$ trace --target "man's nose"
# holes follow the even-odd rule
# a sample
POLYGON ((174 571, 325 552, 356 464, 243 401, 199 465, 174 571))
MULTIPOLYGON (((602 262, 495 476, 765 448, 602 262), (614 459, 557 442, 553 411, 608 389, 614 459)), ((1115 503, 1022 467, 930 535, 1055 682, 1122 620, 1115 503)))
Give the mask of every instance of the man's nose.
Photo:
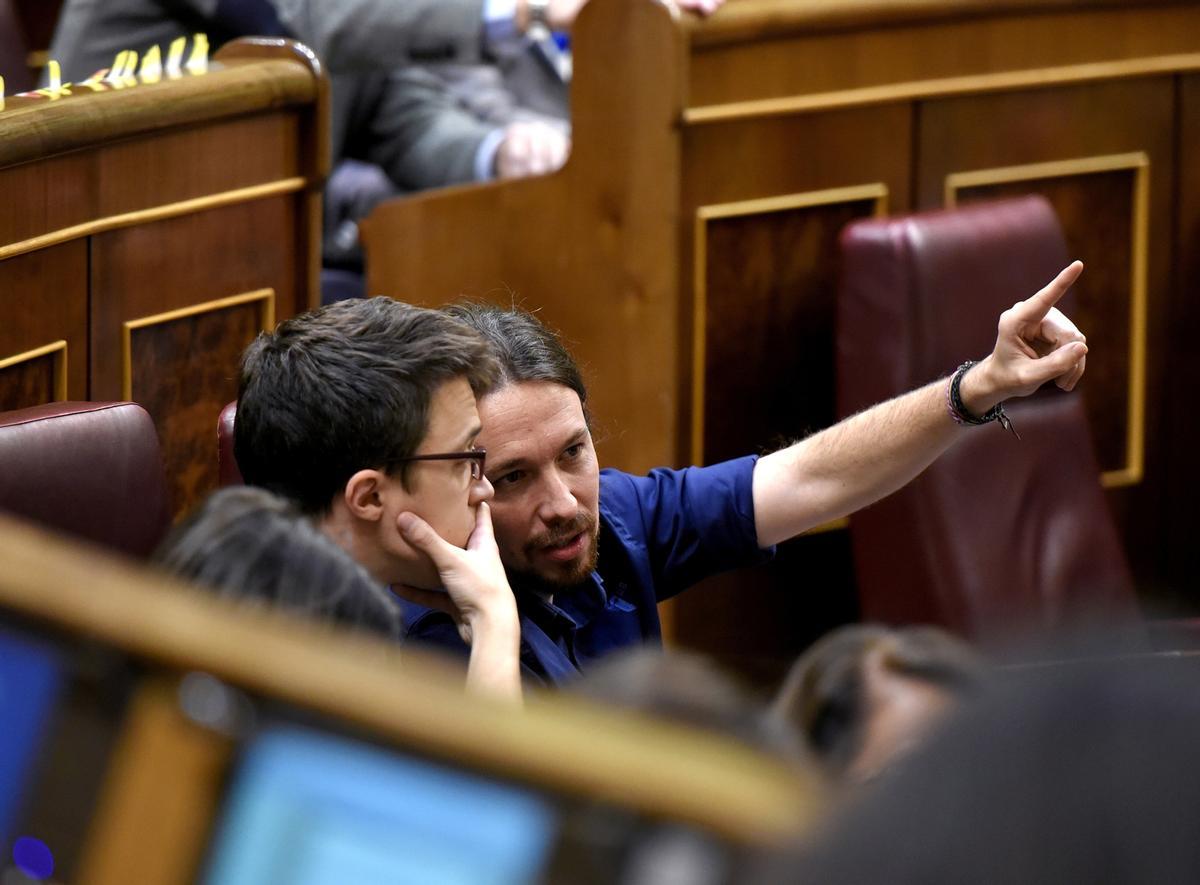
POLYGON ((571 519, 575 517, 578 511, 578 504, 571 488, 561 475, 556 472, 551 472, 546 481, 544 492, 545 496, 539 508, 539 516, 546 525, 571 519))
POLYGON ((472 481, 469 494, 469 506, 476 506, 480 503, 490 501, 494 496, 494 488, 486 476, 481 475, 479 479, 472 481))

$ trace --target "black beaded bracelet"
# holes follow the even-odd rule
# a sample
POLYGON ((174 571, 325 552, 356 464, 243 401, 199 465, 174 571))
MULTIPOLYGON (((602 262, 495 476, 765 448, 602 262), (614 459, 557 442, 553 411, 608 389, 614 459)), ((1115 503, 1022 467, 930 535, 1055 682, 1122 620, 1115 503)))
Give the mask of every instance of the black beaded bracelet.
POLYGON ((1019 435, 1005 411, 1002 403, 998 403, 981 416, 975 416, 966 407, 961 398, 960 389, 961 382, 967 371, 976 365, 976 361, 968 360, 957 369, 951 378, 947 391, 947 408, 953 420, 960 425, 969 425, 978 426, 996 421, 1020 440, 1019 435))

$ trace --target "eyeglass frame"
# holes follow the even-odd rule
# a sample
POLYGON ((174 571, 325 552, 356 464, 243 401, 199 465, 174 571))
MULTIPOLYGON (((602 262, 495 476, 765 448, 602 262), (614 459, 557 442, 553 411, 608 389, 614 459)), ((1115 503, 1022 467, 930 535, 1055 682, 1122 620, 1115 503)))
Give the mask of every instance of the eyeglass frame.
POLYGON ((420 461, 438 461, 465 460, 471 463, 471 476, 473 483, 483 479, 487 452, 486 448, 477 447, 467 451, 423 454, 389 460, 388 465, 420 461))

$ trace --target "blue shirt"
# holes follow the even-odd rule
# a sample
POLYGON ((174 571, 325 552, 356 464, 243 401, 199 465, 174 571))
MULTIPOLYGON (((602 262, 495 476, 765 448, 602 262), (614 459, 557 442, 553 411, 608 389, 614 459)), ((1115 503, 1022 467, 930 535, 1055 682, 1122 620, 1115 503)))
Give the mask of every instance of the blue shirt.
MULTIPOLYGON (((775 549, 760 550, 757 544, 752 493, 752 474, 757 457, 751 456, 703 468, 656 469, 647 476, 636 476, 612 469, 601 470, 599 502, 600 526, 598 566, 579 586, 555 593, 553 604, 515 584, 520 621, 522 674, 529 684, 557 685, 575 676, 595 660, 618 648, 662 640, 657 604, 715 573, 767 560, 775 549)), ((401 600, 407 640, 454 649, 464 656, 469 652, 448 615, 401 600)))

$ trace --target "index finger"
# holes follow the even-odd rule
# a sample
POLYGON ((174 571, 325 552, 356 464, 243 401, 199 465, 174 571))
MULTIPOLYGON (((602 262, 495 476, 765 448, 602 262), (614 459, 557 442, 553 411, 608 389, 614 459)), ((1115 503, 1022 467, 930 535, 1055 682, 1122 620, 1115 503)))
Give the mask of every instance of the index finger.
POLYGON ((490 514, 490 508, 487 502, 480 502, 477 508, 475 527, 468 539, 466 546, 468 550, 477 550, 484 546, 495 547, 494 529, 490 514))
POLYGON ((1070 288, 1082 273, 1083 263, 1077 259, 1065 268, 1048 284, 1029 298, 1014 307, 1014 312, 1022 323, 1040 322, 1070 288))

